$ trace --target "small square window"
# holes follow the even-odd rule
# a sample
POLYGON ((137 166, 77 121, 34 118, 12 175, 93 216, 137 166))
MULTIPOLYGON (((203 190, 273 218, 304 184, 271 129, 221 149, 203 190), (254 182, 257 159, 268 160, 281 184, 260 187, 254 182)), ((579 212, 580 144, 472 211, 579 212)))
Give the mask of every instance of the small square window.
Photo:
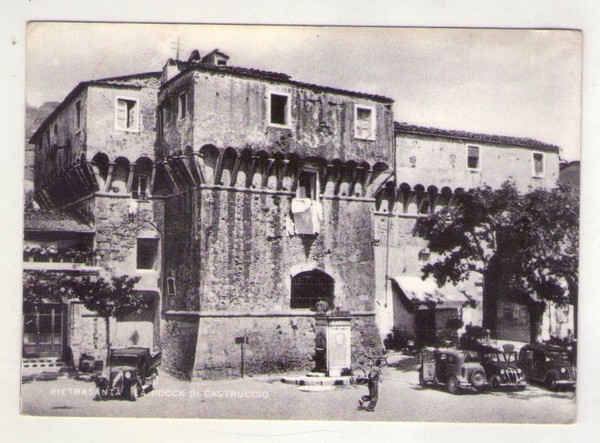
POLYGON ((148 270, 154 269, 157 257, 158 245, 158 239, 150 238, 137 238, 137 269, 148 270))
POLYGON ((361 106, 355 105, 355 138, 365 140, 375 140, 375 130, 376 126, 375 117, 375 112, 374 108, 365 106, 361 106))
POLYGON ((187 110, 188 106, 187 99, 187 92, 183 92, 185 93, 180 94, 178 100, 178 118, 181 120, 186 118, 187 116, 187 110))
POLYGON ((305 170, 300 172, 296 194, 297 198, 308 198, 313 200, 317 200, 317 176, 316 171, 307 171, 305 170))
POLYGON ((467 169, 474 170, 480 170, 480 148, 477 146, 467 146, 467 169))
POLYGON ((269 96, 268 108, 269 116, 269 124, 275 126, 290 126, 290 97, 288 94, 280 93, 270 93, 269 96))
POLYGON ((138 131, 138 104, 137 100, 133 99, 118 98, 116 103, 115 112, 115 128, 120 130, 133 131, 138 131))
POLYGON ((544 154, 542 153, 533 153, 532 156, 533 159, 532 172, 533 177, 544 177, 545 173, 544 162, 544 154))

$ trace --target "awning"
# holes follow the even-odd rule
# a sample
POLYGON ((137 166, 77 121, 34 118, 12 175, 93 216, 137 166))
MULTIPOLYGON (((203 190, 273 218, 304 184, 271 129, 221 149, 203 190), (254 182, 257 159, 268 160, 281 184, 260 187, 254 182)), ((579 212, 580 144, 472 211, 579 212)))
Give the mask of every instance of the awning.
POLYGON ((472 298, 468 296, 466 292, 459 290, 456 286, 450 285, 446 285, 440 288, 433 279, 429 279, 423 280, 419 277, 413 276, 390 277, 390 279, 395 282, 408 300, 417 306, 422 305, 434 305, 440 308, 448 308, 459 307, 470 302, 472 298))

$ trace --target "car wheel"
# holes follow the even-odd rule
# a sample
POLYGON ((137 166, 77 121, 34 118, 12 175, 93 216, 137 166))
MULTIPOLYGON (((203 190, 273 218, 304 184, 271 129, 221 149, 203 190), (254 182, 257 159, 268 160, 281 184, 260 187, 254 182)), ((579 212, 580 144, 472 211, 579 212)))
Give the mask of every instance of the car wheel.
POLYGON ((501 381, 499 376, 498 375, 494 375, 491 379, 491 386, 492 390, 499 390, 501 386, 501 381))
POLYGON ((553 391, 557 391, 558 389, 557 378, 554 374, 550 374, 546 376, 545 385, 547 388, 553 391))
POLYGON ((456 395, 459 393, 460 385, 456 377, 454 376, 450 376, 447 381, 447 387, 450 394, 456 395))
POLYGON ((486 380, 486 378, 485 373, 481 370, 479 369, 474 371, 471 375, 470 380, 472 386, 478 390, 482 389, 485 384, 486 380))
POLYGON ((137 383, 132 383, 134 384, 130 385, 129 392, 129 399, 132 401, 137 401, 138 397, 138 388, 137 383))
POLYGON ((97 399, 102 400, 102 401, 107 400, 108 396, 108 389, 98 389, 97 392, 97 399))
POLYGON ((419 385, 423 387, 426 386, 426 382, 425 382, 422 369, 420 369, 419 372, 419 385))

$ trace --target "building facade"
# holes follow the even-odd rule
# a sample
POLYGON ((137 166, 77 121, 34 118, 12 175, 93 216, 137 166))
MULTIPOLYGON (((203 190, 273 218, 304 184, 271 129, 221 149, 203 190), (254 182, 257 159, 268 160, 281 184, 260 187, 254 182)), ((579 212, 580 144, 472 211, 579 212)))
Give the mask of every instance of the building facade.
MULTIPOLYGON (((240 343, 245 345, 245 370, 249 374, 322 368, 323 336, 321 326, 328 317, 347 323, 349 336, 339 335, 341 348, 348 349, 346 369, 381 355, 383 339, 394 328, 410 334, 429 329, 441 334, 450 319, 486 326, 485 315, 495 319, 493 334, 504 334, 502 327, 518 333, 525 327, 523 314, 505 318, 506 304, 500 297, 490 304, 483 296, 481 281, 471 281, 458 288, 433 288, 431 282, 419 283, 422 265, 432 258, 423 241, 412 234, 416 220, 451 203, 454 192, 486 184, 494 188, 511 179, 520 190, 555 186, 559 171, 558 148, 534 140, 452 131, 394 123, 391 98, 299 82, 285 74, 231 66, 227 55, 217 49, 202 57, 194 50, 187 61, 169 59, 162 71, 81 82, 34 133, 34 194, 43 211, 60 211, 64 220, 85 220, 85 235, 79 223, 58 233, 45 223, 25 234, 30 247, 61 249, 63 257, 78 247, 91 257, 78 272, 101 276, 138 276, 141 280, 134 288, 147 296, 151 307, 142 313, 112 321, 112 346, 145 346, 163 351, 163 369, 184 379, 240 376, 240 343), (76 246, 72 239, 85 238, 76 246)), ((36 330, 24 340, 24 355, 35 356, 70 348, 76 361, 81 354, 101 355, 105 350, 97 318, 74 300, 62 306, 37 306, 24 314, 25 326, 36 330), (60 346, 43 347, 40 315, 48 313, 62 326, 54 339, 60 346)), ((50 273, 72 272, 73 265, 25 265, 26 274, 31 267, 50 273)))
MULTIPOLYGON (((486 185, 497 189, 506 181, 512 181, 520 192, 527 192, 538 187, 551 188, 557 185, 559 174, 559 148, 531 139, 483 134, 418 126, 395 122, 395 184, 388 183, 377 198, 375 240, 378 246, 376 250, 378 324, 383 336, 393 328, 409 333, 414 332, 415 316, 407 312, 400 292, 416 292, 405 280, 405 287, 394 290, 393 285, 401 281, 400 277, 420 277, 423 264, 436 259, 429 252, 425 241, 412 234, 416 220, 451 203, 453 194, 458 191, 486 185)), ((465 324, 482 325, 491 330, 492 338, 523 341, 529 341, 529 312, 526 307, 507 301, 504 295, 492 291, 484 297, 482 279, 475 277, 456 288, 439 288, 450 304, 457 289, 470 299, 455 311, 465 324)), ((444 309, 443 296, 435 309, 444 309)), ((445 326, 439 322, 432 327, 439 330, 445 326)))

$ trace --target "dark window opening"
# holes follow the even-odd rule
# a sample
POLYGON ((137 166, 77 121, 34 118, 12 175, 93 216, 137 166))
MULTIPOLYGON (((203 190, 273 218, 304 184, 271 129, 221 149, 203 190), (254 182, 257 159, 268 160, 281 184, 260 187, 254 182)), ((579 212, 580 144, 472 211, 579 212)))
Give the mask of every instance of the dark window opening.
POLYGON ((187 116, 187 93, 183 93, 179 96, 178 109, 178 113, 179 119, 185 119, 187 116))
POLYGON ((288 97, 284 95, 271 94, 270 99, 270 122, 274 124, 285 125, 287 124, 287 115, 288 97))
POLYGON ((322 301, 327 302, 329 310, 334 307, 334 281, 329 275, 317 270, 300 273, 292 278, 291 295, 291 301, 290 305, 292 309, 315 309, 316 303, 322 301))
POLYGON ((148 196, 148 176, 144 175, 137 174, 133 176, 131 192, 132 194, 132 198, 139 200, 147 200, 148 196))
POLYGON ((316 172, 312 171, 301 171, 299 178, 297 192, 297 198, 309 198, 313 200, 317 200, 317 177, 316 172))
POLYGON ((76 105, 76 116, 77 128, 80 128, 81 126, 81 101, 77 101, 75 107, 76 105))
POLYGON ((154 269, 155 264, 157 256, 158 244, 158 239, 137 239, 137 269, 143 269, 150 270, 154 269))
POLYGON ((544 175, 544 161, 543 154, 539 153, 534 153, 533 155, 534 167, 534 176, 540 177, 544 175))
POLYGON ((222 66, 224 66, 228 63, 224 60, 218 60, 217 63, 217 65, 222 66))
POLYGON ((468 146, 468 150, 467 165, 468 169, 479 169, 480 165, 479 151, 479 147, 475 146, 468 146))
POLYGON ((175 283, 175 278, 173 277, 168 277, 167 280, 167 294, 170 296, 175 296, 176 292, 175 283))

